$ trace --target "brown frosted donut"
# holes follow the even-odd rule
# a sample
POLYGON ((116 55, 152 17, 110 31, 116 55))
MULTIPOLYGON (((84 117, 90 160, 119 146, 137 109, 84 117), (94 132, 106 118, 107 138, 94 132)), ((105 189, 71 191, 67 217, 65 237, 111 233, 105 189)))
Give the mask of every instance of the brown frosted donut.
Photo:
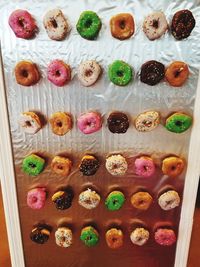
POLYGON ((25 86, 30 86, 35 84, 39 81, 40 77, 40 74, 36 65, 36 64, 29 61, 20 61, 15 67, 14 73, 15 71, 15 77, 18 84, 25 86))
POLYGON ((170 157, 165 158, 162 163, 162 170, 164 174, 169 176, 170 177, 176 177, 181 174, 184 169, 185 165, 184 160, 178 157, 174 156, 170 156, 170 157))
POLYGON ((132 194, 131 200, 131 204, 132 204, 134 208, 142 210, 147 210, 150 206, 153 200, 152 196, 147 192, 138 192, 133 195, 132 194))
POLYGON ((111 18, 110 23, 111 33, 113 37, 118 39, 120 40, 124 40, 129 38, 134 34, 135 30, 135 28, 134 19, 132 15, 128 13, 121 13, 116 15, 111 18))
POLYGON ((51 167, 52 171, 54 171, 56 174, 64 176, 68 176, 71 170, 72 164, 71 160, 65 157, 57 156, 55 156, 52 161, 51 163, 51 167))
POLYGON ((111 229, 107 231, 105 236, 106 240, 106 242, 109 248, 113 249, 117 249, 121 247, 123 244, 123 236, 124 238, 123 232, 119 229, 115 228, 111 228, 111 229))
POLYGON ((167 69, 165 73, 165 77, 169 83, 171 85, 175 87, 179 87, 181 86, 185 83, 188 78, 189 74, 189 69, 187 64, 183 62, 179 61, 174 61, 176 62, 171 63, 167 69))
POLYGON ((67 132, 71 130, 72 126, 72 119, 70 115, 64 112, 57 112, 51 115, 50 121, 49 119, 52 129, 53 133, 57 135, 62 136, 66 134, 67 132))

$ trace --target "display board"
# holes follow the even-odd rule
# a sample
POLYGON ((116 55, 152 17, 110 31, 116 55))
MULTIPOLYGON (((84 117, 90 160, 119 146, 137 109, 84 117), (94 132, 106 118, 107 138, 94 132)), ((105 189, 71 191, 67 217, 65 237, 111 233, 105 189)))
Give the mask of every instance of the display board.
MULTIPOLYGON (((10 247, 13 266, 41 267, 45 266, 104 267, 113 266, 140 267, 145 266, 159 267, 186 266, 199 173, 198 149, 200 148, 198 138, 200 133, 199 120, 199 89, 198 82, 200 59, 200 1, 158 1, 140 0, 110 1, 42 1, 32 0, 30 1, 1 1, 1 51, 2 55, 1 96, 2 101, 0 115, 3 127, 0 131, 1 143, 1 158, 4 175, 2 183, 10 247), (194 28, 189 36, 181 40, 176 39, 172 30, 173 15, 180 10, 191 10, 195 20, 194 28), (60 9, 67 22, 63 18, 57 21, 54 30, 69 26, 65 37, 60 40, 52 40, 45 29, 52 20, 44 25, 45 13, 55 8, 60 9), (37 25, 37 32, 29 39, 19 38, 21 28, 25 28, 23 20, 18 26, 9 19, 12 12, 19 9, 26 10, 33 16, 32 29, 37 25), (93 22, 80 22, 80 13, 90 10, 98 15, 95 22, 99 31, 94 41, 82 38, 83 24, 93 22), (153 12, 157 12, 159 25, 154 27, 156 32, 162 27, 163 35, 153 41, 148 38, 151 17, 146 17, 153 12), (83 204, 92 206, 91 201, 82 204, 80 194, 89 190, 96 191, 95 200, 100 203, 92 209, 86 209, 83 204), (35 84, 28 86, 20 85, 29 78, 29 68, 17 64, 22 61, 35 63, 39 74, 31 74, 35 84), (61 227, 67 228, 73 240, 61 237, 63 243, 68 241, 69 247, 61 248, 56 242, 55 235, 61 227), (122 23, 121 30, 128 25, 133 27, 129 38, 120 40, 113 36, 118 23, 122 23), (118 13, 130 13, 134 20, 134 28, 130 18, 128 22, 114 21, 114 27, 110 21, 118 13), (59 84, 57 76, 50 67, 50 63, 56 59, 64 61, 67 66, 54 61, 53 68, 69 80, 65 85, 59 84), (69 168, 65 175, 61 175, 60 166, 55 166, 56 156, 69 159, 64 168, 69 168), (97 81, 88 86, 89 80, 82 63, 90 60, 96 61, 87 65, 86 70, 98 76, 97 81), (185 63, 171 79, 169 65, 177 60, 185 63), (87 246, 92 236, 85 237, 82 231, 87 226, 92 227, 96 241, 91 246, 87 246), (181 86, 176 87, 171 85, 179 74, 187 76, 187 65, 189 70, 189 76, 181 86), (122 204, 119 209, 114 207, 116 200, 109 205, 109 194, 115 191, 121 191, 113 196, 122 204), (63 125, 56 125, 55 114, 68 116, 58 118, 68 129, 58 136, 59 127, 63 129, 63 125), (82 159, 86 154, 96 158, 91 175, 85 172, 91 162, 89 157, 82 159), (114 228, 122 232, 111 237, 111 246, 108 239, 108 231, 114 228), (33 209, 35 201, 38 197, 42 199, 37 210, 33 209), (116 249, 111 248, 117 239, 121 245, 116 249), (122 86, 116 84, 116 80, 123 83, 123 78, 128 82, 122 86), (179 113, 171 120, 173 130, 168 123, 174 113, 179 113), (30 115, 30 111, 35 124, 31 126, 30 115), (142 228, 143 234, 135 232, 138 228, 142 228), (83 132, 88 126, 92 133, 83 132), (158 79, 155 85, 146 84, 156 82, 152 75, 158 79), (164 31, 165 26, 164 13, 168 25, 164 31), (121 60, 115 66, 111 65, 117 60, 121 60), (39 157, 35 162, 35 155, 39 157), (137 195, 139 191, 143 197, 137 195)), ((156 33, 150 31, 151 37, 156 33)))

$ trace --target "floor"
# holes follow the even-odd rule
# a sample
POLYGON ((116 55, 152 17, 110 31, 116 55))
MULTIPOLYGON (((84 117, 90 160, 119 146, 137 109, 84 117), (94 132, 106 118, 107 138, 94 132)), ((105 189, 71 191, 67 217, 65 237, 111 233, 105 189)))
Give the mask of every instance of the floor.
MULTIPOLYGON (((200 189, 199 187, 199 192, 197 200, 194 218, 194 223, 192 237, 189 255, 188 266, 186 267, 200 267, 199 253, 200 253, 199 245, 200 239, 200 189)), ((2 202, 2 197, 0 192, 0 231, 1 235, 0 242, 0 267, 11 267, 8 244, 6 232, 6 228, 5 224, 3 207, 2 202)))

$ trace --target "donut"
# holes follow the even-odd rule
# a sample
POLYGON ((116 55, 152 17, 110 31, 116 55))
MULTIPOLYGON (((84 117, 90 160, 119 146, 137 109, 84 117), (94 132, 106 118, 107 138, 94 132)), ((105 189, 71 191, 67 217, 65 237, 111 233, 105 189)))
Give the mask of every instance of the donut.
POLYGON ((142 246, 146 244, 149 238, 149 234, 150 235, 148 230, 147 230, 142 227, 137 227, 139 228, 134 229, 131 234, 130 237, 131 240, 133 244, 140 246, 142 246))
POLYGON ((111 131, 109 132, 121 134, 126 133, 129 127, 129 120, 126 114, 121 112, 111 112, 107 120, 108 129, 111 131))
POLYGON ((39 117, 36 113, 32 112, 24 112, 20 114, 20 116, 19 123, 22 128, 23 129, 25 133, 31 134, 35 134, 36 133, 42 128, 42 124, 39 117))
POLYGON ((41 157, 37 155, 33 154, 30 155, 24 158, 22 165, 22 168, 25 173, 31 176, 36 176, 40 174, 43 170, 45 165, 45 160, 41 157))
POLYGON ((174 178, 181 174, 183 172, 185 165, 184 160, 178 157, 174 156, 168 156, 170 157, 166 157, 162 162, 162 170, 163 174, 168 175, 170 177, 174 178))
POLYGON ((68 176, 71 170, 72 166, 72 161, 68 158, 60 156, 55 156, 52 161, 51 163, 51 167, 52 171, 59 175, 64 176, 68 176))
POLYGON ((56 59, 56 60, 51 61, 49 65, 48 64, 47 73, 48 80, 54 84, 55 85, 59 87, 61 87, 68 83, 71 79, 71 70, 70 66, 66 64, 61 60, 56 59))
POLYGON ((180 204, 180 199, 179 195, 176 191, 172 190, 170 190, 166 192, 161 195, 160 196, 158 199, 158 203, 159 205, 162 209, 167 211, 175 208, 179 206, 180 204))
POLYGON ((167 31, 168 27, 168 23, 167 21, 164 13, 159 11, 160 12, 155 12, 151 14, 150 14, 144 19, 143 26, 143 30, 146 36, 147 36, 149 40, 154 40, 159 38, 167 31))
POLYGON ((141 176, 146 178, 150 177, 155 173, 155 169, 156 169, 155 165, 152 159, 153 158, 151 158, 147 156, 142 156, 138 158, 135 161, 135 171, 136 175, 141 176))
POLYGON ((109 66, 108 75, 111 82, 116 85, 121 86, 125 86, 129 84, 132 81, 133 77, 133 71, 131 66, 125 62, 120 60, 116 60, 110 65, 109 66))
POLYGON ((99 241, 99 235, 97 231, 94 227, 90 226, 86 226, 88 227, 84 227, 81 232, 80 239, 87 247, 92 247, 96 245, 99 241))
POLYGON ((41 226, 39 225, 33 229, 32 230, 30 234, 30 239, 34 242, 38 244, 43 244, 47 242, 50 236, 50 232, 45 226, 41 226))
POLYGON ((51 125, 52 131, 55 134, 61 136, 65 135, 65 134, 71 130, 72 126, 72 119, 70 115, 64 112, 57 112, 53 114, 52 114, 50 119, 49 121, 51 125))
POLYGON ((67 248, 71 246, 72 244, 73 238, 71 229, 70 229, 66 227, 60 227, 56 230, 55 234, 55 238, 56 244, 60 247, 67 248))
POLYGON ((15 73, 16 82, 21 85, 24 86, 31 86, 36 84, 40 79, 40 74, 36 64, 29 61, 20 61, 15 67, 14 71, 15 73))
POLYGON ((151 205, 153 201, 153 199, 151 195, 147 192, 138 192, 134 194, 133 194, 131 198, 131 203, 134 208, 141 210, 145 210, 149 209, 149 208, 151 205))
POLYGON ((105 205, 109 211, 115 211, 121 209, 125 201, 125 197, 123 193, 120 191, 112 191, 107 197, 105 201, 105 205))
POLYGON ((92 40, 96 39, 102 26, 102 25, 101 21, 99 17, 95 12, 91 11, 86 11, 82 12, 77 23, 76 27, 77 31, 80 35, 82 37, 85 39, 92 40))
POLYGON ((100 76, 102 72, 101 66, 94 60, 90 60, 83 62, 79 65, 78 70, 78 78, 81 84, 84 86, 88 87, 92 85, 97 81, 100 76))
POLYGON ((141 68, 140 77, 141 82, 142 82, 151 86, 153 86, 157 84, 164 78, 165 74, 165 66, 161 63, 157 61, 153 60, 152 60, 143 64, 141 68))
POLYGON ((135 30, 135 25, 134 20, 132 15, 128 13, 121 13, 112 17, 110 21, 110 27, 112 36, 120 40, 124 40, 129 38, 134 34, 135 30))
POLYGON ((96 208, 99 204, 100 203, 100 199, 101 199, 99 195, 100 194, 98 194, 94 191, 88 188, 88 189, 80 193, 78 203, 83 207, 89 210, 96 208))
POLYGON ((158 126, 160 122, 160 116, 159 112, 155 111, 149 111, 139 114, 135 120, 135 127, 137 131, 142 132, 148 132, 153 130, 158 127, 158 126))
POLYGON ((182 133, 189 129, 191 127, 192 123, 192 117, 188 115, 178 112, 175 113, 171 115, 167 118, 165 123, 165 127, 168 131, 176 133, 182 133))
POLYGON ((34 37, 38 29, 38 28, 33 17, 32 16, 28 11, 19 9, 14 11, 13 11, 9 17, 9 24, 11 28, 16 36, 16 37, 24 39, 30 39, 34 37))
POLYGON ((101 115, 97 112, 86 112, 88 113, 83 113, 78 117, 77 121, 77 125, 80 131, 85 134, 91 134, 96 132, 100 130, 102 126, 102 120, 101 115))
POLYGON ((65 38, 69 30, 69 26, 67 21, 64 15, 60 9, 52 9, 46 13, 43 20, 43 24, 50 39, 55 40, 57 41, 62 40, 65 38))
POLYGON ((181 10, 177 12, 174 15, 172 19, 171 29, 172 35, 176 38, 174 39, 180 40, 184 39, 190 36, 191 33, 195 26, 196 22, 194 17, 191 11, 187 10, 181 10))
POLYGON ((183 62, 180 61, 176 61, 172 63, 167 68, 165 73, 165 77, 167 81, 168 81, 171 86, 178 87, 182 86, 187 80, 189 75, 189 69, 187 64, 183 62))
POLYGON ((27 195, 27 204, 31 209, 38 210, 43 208, 45 204, 47 193, 46 194, 46 189, 44 188, 35 188, 31 190, 30 190, 27 195))
POLYGON ((121 247, 122 247, 123 243, 124 234, 123 234, 122 230, 116 228, 112 228, 108 230, 105 235, 106 242, 109 248, 113 249, 117 249, 121 247))
POLYGON ((160 245, 165 246, 169 246, 173 245, 176 241, 176 236, 173 230, 171 229, 164 228, 161 228, 157 229, 154 236, 156 243, 158 243, 160 245))
POLYGON ((57 191, 52 197, 52 201, 55 205, 56 208, 60 210, 64 210, 70 208, 72 204, 72 202, 74 195, 72 190, 68 188, 68 189, 63 190, 61 191, 57 191))
POLYGON ((109 173, 115 176, 120 175, 124 175, 126 172, 128 168, 128 164, 125 158, 121 155, 110 155, 106 160, 106 168, 109 173))
POLYGON ((79 167, 80 173, 81 171, 83 175, 87 176, 91 176, 95 174, 99 168, 100 164, 98 159, 95 156, 91 155, 85 155, 82 159, 80 164, 79 167))

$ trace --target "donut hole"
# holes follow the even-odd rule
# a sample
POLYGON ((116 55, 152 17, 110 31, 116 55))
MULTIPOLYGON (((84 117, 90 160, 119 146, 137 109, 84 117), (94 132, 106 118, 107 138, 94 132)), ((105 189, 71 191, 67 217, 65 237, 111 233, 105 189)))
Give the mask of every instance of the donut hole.
POLYGON ((119 23, 119 27, 123 30, 125 29, 126 25, 126 21, 125 20, 121 20, 119 23))
POLYGON ((85 75, 86 77, 90 77, 93 73, 92 70, 89 69, 85 71, 85 75))
POLYGON ((35 203, 36 203, 38 199, 36 198, 38 197, 33 196, 32 198, 32 202, 35 203))
POLYGON ((25 78, 29 77, 28 76, 28 71, 25 69, 21 71, 21 75, 25 78))
POLYGON ((28 164, 29 167, 33 169, 36 168, 36 164, 35 164, 31 162, 28 164))
POLYGON ((54 28, 57 28, 58 26, 58 25, 55 19, 51 19, 51 23, 54 28))
POLYGON ((92 240, 92 236, 90 235, 89 234, 86 238, 87 241, 91 241, 92 240))
POLYGON ((143 122, 144 126, 149 127, 153 126, 152 125, 152 121, 144 120, 143 122))
POLYGON ((18 24, 23 28, 25 27, 25 23, 24 18, 20 17, 18 20, 18 24))
POLYGON ((58 69, 55 73, 56 76, 59 77, 60 77, 61 74, 59 70, 58 69))
POLYGON ((117 74, 118 77, 123 77, 124 75, 123 71, 118 70, 116 74, 117 74))
POLYGON ((59 170, 63 170, 63 166, 61 165, 57 165, 57 169, 59 170))
POLYGON ((183 122, 182 124, 182 121, 178 120, 175 122, 175 125, 179 127, 182 126, 183 122))
POLYGON ((32 125, 30 121, 26 121, 25 123, 26 127, 31 127, 32 125))
POLYGON ((113 236, 112 241, 114 243, 118 242, 118 240, 115 236, 114 238, 113 236))
POLYGON ((113 201, 113 205, 117 205, 118 204, 118 200, 114 199, 113 201))
POLYGON ((176 166, 174 164, 172 167, 171 165, 171 170, 174 171, 176 170, 176 166))
POLYGON ((57 121, 56 124, 57 127, 61 128, 63 125, 61 121, 57 121))
POLYGON ((87 28, 90 28, 92 24, 92 20, 91 19, 87 19, 85 22, 84 26, 87 28))
POLYGON ((159 25, 159 18, 158 20, 154 19, 152 23, 152 26, 156 29, 158 29, 159 25))

